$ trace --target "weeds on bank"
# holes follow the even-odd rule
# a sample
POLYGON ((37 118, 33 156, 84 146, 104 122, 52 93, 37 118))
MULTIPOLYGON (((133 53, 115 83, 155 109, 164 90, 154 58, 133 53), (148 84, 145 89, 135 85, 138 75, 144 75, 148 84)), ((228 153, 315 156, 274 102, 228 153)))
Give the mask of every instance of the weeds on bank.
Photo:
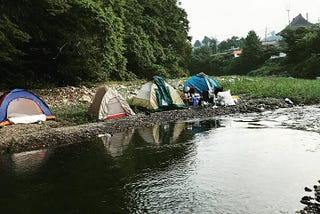
POLYGON ((79 103, 81 104, 63 106, 61 107, 55 107, 51 108, 51 109, 53 113, 56 117, 56 121, 62 124, 63 125, 76 125, 94 122, 98 122, 98 119, 94 117, 87 114, 89 106, 89 104, 87 104, 79 103))
POLYGON ((225 77, 220 77, 215 79, 224 87, 225 90, 231 89, 230 90, 232 94, 245 94, 249 95, 253 97, 265 97, 284 98, 288 98, 297 104, 311 104, 320 103, 320 80, 311 80, 290 78, 278 77, 257 77, 235 76, 227 76, 225 77))

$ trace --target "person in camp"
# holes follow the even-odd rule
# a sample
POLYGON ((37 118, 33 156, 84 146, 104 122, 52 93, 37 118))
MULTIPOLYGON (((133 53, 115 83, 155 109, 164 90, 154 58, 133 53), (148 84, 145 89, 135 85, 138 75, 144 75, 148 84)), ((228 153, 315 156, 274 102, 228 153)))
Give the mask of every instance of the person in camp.
POLYGON ((205 103, 214 103, 214 100, 217 96, 218 92, 222 92, 223 91, 223 87, 221 86, 217 86, 219 87, 214 87, 214 89, 213 93, 208 92, 210 91, 204 90, 202 94, 202 99, 204 102, 205 103))
POLYGON ((184 88, 182 98, 185 105, 188 106, 189 104, 190 95, 189 90, 190 92, 190 87, 186 86, 188 87, 184 88))
POLYGON ((183 98, 183 100, 187 107, 188 106, 196 106, 198 105, 200 100, 200 96, 195 89, 195 88, 187 86, 184 91, 183 98))
POLYGON ((223 87, 221 86, 216 86, 218 87, 214 87, 214 93, 216 97, 218 93, 219 92, 223 92, 223 87))

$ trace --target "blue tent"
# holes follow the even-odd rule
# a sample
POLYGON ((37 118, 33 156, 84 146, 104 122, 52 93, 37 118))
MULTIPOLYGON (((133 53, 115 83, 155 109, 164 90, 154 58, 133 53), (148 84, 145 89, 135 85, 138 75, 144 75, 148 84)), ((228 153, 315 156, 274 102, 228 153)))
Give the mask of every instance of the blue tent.
POLYGON ((17 113, 24 113, 28 114, 28 112, 39 112, 39 114, 43 114, 45 115, 47 119, 53 119, 55 118, 51 112, 48 106, 38 97, 32 93, 27 91, 23 89, 15 89, 11 91, 4 94, 0 97, 0 124, 1 126, 2 124, 6 125, 5 121, 7 120, 7 112, 10 105, 14 103, 14 107, 12 107, 13 111, 17 111, 17 113))
POLYGON ((208 91, 213 92, 214 90, 214 88, 219 88, 220 86, 213 78, 203 73, 199 73, 201 74, 197 74, 190 77, 184 84, 183 90, 185 91, 186 87, 194 88, 202 95, 204 91, 208 91))

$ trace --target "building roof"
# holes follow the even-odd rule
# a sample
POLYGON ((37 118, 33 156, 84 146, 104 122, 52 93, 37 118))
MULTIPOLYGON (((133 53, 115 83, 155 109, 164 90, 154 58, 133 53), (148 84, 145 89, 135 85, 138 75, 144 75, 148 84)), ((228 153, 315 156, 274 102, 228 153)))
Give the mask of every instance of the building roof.
POLYGON ((307 20, 300 14, 294 18, 293 19, 291 23, 290 24, 291 27, 300 27, 306 26, 310 26, 314 25, 307 20))

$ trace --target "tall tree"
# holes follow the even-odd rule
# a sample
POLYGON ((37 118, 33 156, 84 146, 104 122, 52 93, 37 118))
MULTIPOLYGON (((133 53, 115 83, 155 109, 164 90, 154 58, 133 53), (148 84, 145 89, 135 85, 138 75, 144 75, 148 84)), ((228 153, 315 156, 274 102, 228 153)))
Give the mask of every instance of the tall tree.
POLYGON ((193 49, 191 56, 191 60, 190 60, 188 69, 189 69, 191 74, 195 74, 201 72, 203 72, 211 75, 216 74, 216 72, 218 68, 215 64, 217 60, 213 60, 213 58, 218 59, 213 56, 217 53, 217 41, 216 39, 205 36, 201 42, 201 46, 193 49))
POLYGON ((191 51, 190 39, 188 35, 188 23, 186 11, 179 7, 176 0, 152 0, 148 1, 138 0, 44 0, 11 0, 0 3, 0 64, 1 74, 5 74, 5 78, 1 78, 0 82, 7 82, 9 76, 15 77, 13 83, 18 86, 17 79, 22 81, 18 85, 50 84, 63 85, 74 85, 89 82, 94 82, 108 80, 119 80, 131 78, 134 76, 148 78, 154 75, 162 75, 166 77, 174 77, 183 75, 186 67, 186 63, 191 51))
POLYGON ((196 40, 193 46, 196 48, 198 48, 202 46, 202 43, 198 40, 196 40))
POLYGON ((230 38, 219 43, 218 48, 219 52, 224 52, 228 51, 232 48, 238 48, 242 49, 243 48, 245 39, 243 38, 241 38, 234 36, 230 38))
POLYGON ((247 36, 245 39, 244 43, 243 52, 239 58, 239 70, 241 74, 245 74, 252 70, 256 69, 257 68, 264 62, 264 58, 262 57, 263 53, 262 43, 261 43, 260 39, 257 34, 253 31, 249 31, 247 36))
POLYGON ((127 34, 128 34, 125 39, 126 49, 126 56, 128 60, 127 68, 138 76, 140 77, 149 78, 154 75, 162 75, 166 77, 170 76, 172 77, 181 75, 181 71, 186 67, 186 61, 191 51, 190 39, 187 34, 188 32, 188 22, 185 11, 177 6, 177 0, 169 0, 165 1, 157 0, 144 1, 140 0, 128 0, 126 6, 126 16, 125 26, 127 34))
POLYGON ((292 28, 290 27, 285 29, 282 33, 282 35, 287 46, 286 54, 287 52, 286 62, 288 70, 290 70, 292 75, 296 77, 309 78, 314 78, 320 75, 320 48, 318 44, 320 43, 320 31, 319 27, 304 27, 292 28))
POLYGON ((206 35, 202 41, 202 47, 205 47, 206 50, 207 48, 210 54, 211 56, 211 54, 215 54, 217 51, 217 45, 218 41, 216 39, 207 37, 206 35))
MULTIPOLYGON (((19 48, 20 52, 25 54, 20 55, 20 61, 26 62, 21 69, 11 70, 10 73, 21 76, 20 80, 26 80, 33 83, 39 81, 43 83, 59 84, 63 85, 72 84, 78 84, 82 82, 105 80, 109 78, 116 78, 120 79, 125 77, 125 59, 122 54, 124 48, 122 39, 123 29, 122 20, 118 17, 119 10, 114 11, 114 8, 120 9, 117 5, 123 5, 123 0, 100 0, 96 1, 88 0, 66 0, 62 1, 44 0, 14 0, 10 1, 6 1, 1 6, 2 15, 12 22, 16 29, 18 29, 25 35, 27 40, 23 40, 23 45, 19 45, 19 42, 15 42, 15 46, 19 48)), ((20 82, 22 85, 27 83, 20 82)))
POLYGON ((19 73, 17 71, 22 69, 25 63, 22 58, 25 54, 22 49, 23 45, 30 40, 30 36, 25 32, 21 30, 19 26, 10 21, 3 13, 1 18, 0 16, 0 57, 1 73, 0 84, 5 84, 6 82, 11 83, 7 81, 11 79, 14 80, 19 78, 19 73))

